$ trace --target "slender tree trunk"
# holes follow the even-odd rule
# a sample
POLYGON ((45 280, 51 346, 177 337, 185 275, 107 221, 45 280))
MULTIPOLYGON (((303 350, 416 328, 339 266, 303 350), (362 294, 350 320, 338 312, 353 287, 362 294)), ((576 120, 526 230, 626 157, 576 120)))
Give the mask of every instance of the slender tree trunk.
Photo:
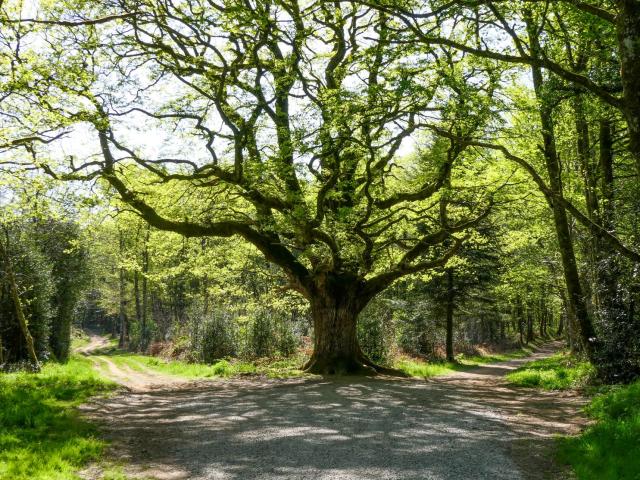
MULTIPOLYGON (((136 322, 139 327, 142 323, 142 308, 140 294, 140 272, 136 268, 133 273, 134 300, 135 304, 135 312, 136 322)), ((143 350, 143 333, 141 332, 138 346, 138 350, 143 350)), ((135 246, 138 247, 138 241, 141 225, 138 228, 136 235, 135 246)))
POLYGON ((454 302, 455 298, 454 289, 454 271, 450 268, 446 270, 447 282, 447 291, 446 314, 446 356, 447 360, 453 362, 455 359, 453 344, 454 318, 454 302))
POLYGON ((19 325, 24 337, 28 353, 31 360, 34 371, 40 371, 40 364, 35 349, 34 341, 28 327, 28 321, 25 316, 17 285, 13 271, 12 265, 8 250, 5 246, 4 242, 0 241, 0 254, 3 259, 6 280, 9 286, 10 294, 15 309, 16 315, 19 325))
POLYGON ((142 321, 142 311, 140 295, 139 277, 140 275, 137 269, 134 273, 134 292, 136 320, 140 325, 142 321))
MULTIPOLYGON (((209 311, 209 305, 210 301, 209 296, 209 278, 205 271, 202 283, 203 307, 203 316, 206 317, 209 311)), ((207 247, 207 243, 204 239, 202 242, 202 254, 204 255, 207 247)))
POLYGON ((532 341, 533 341, 534 337, 534 316, 533 305, 529 302, 527 306, 527 329, 526 340, 527 344, 532 341))
POLYGON ((617 4, 619 12, 616 25, 621 69, 621 78, 624 98, 623 109, 628 127, 630 151, 635 160, 638 173, 640 175, 640 0, 617 0, 617 4))
MULTIPOLYGON (((611 122, 607 120, 600 120, 599 140, 600 148, 599 154, 600 188, 602 195, 602 223, 605 229, 613 233, 615 229, 614 177, 613 172, 613 144, 611 130, 611 122)), ((617 286, 620 273, 616 254, 607 245, 603 244, 598 252, 596 270, 598 287, 597 292, 599 300, 600 310, 605 314, 611 315, 611 309, 620 311, 623 302, 619 298, 617 286)))
MULTIPOLYGON (((126 283, 125 268, 120 266, 119 273, 119 317, 120 327, 119 348, 128 348, 129 340, 128 321, 126 313, 126 283)), ((124 255, 124 237, 121 231, 119 237, 119 249, 121 257, 124 255)))
POLYGON ((566 314, 566 312, 563 308, 563 311, 561 312, 556 333, 556 336, 561 337, 563 334, 564 330, 564 326, 566 314))
MULTIPOLYGON (((574 107, 578 157, 580 161, 580 168, 584 183, 584 187, 585 203, 587 207, 587 214, 592 221, 599 223, 599 205, 597 193, 597 180, 590 151, 589 142, 589 130, 584 108, 584 100, 581 94, 574 99, 574 107)), ((593 237, 594 241, 597 241, 597 237, 593 237)))
POLYGON ((148 312, 148 283, 149 261, 149 249, 150 227, 148 224, 147 227, 143 252, 142 271, 142 300, 141 323, 141 346, 143 351, 146 351, 149 343, 149 335, 147 322, 148 312))
POLYGON ((613 142, 611 128, 611 121, 607 119, 601 119, 599 125, 599 149, 600 188, 602 193, 602 218, 603 226, 608 230, 612 230, 614 225, 615 210, 614 199, 613 149, 613 142))
MULTIPOLYGON (((584 106, 584 100, 582 95, 577 95, 573 103, 576 129, 577 149, 581 175, 583 179, 585 202, 589 219, 595 223, 600 225, 600 209, 598 196, 596 167, 590 147, 589 129, 584 106)), ((599 237, 590 234, 582 244, 585 251, 589 268, 585 269, 585 273, 582 284, 585 298, 594 299, 587 304, 589 308, 594 302, 597 306, 598 298, 597 292, 598 286, 598 256, 602 247, 599 237)), ((592 309, 588 312, 593 315, 592 309)))
MULTIPOLYGON (((583 347, 590 356, 592 352, 592 346, 595 335, 587 304, 580 281, 567 214, 560 202, 553 201, 551 205, 560 252, 569 302, 574 313, 579 329, 580 339, 583 347)), ((531 66, 534 88, 539 105, 539 111, 542 130, 544 158, 549 178, 549 185, 555 196, 563 198, 563 189, 560 163, 557 153, 552 115, 552 106, 548 100, 543 79, 542 71, 539 66, 531 66)), ((529 20, 527 24, 532 51, 535 57, 541 57, 541 50, 536 26, 529 20)))
POLYGON ((570 350, 575 353, 580 352, 582 344, 580 342, 576 337, 575 327, 576 323, 575 313, 572 305, 568 300, 566 289, 564 288, 560 291, 565 313, 565 323, 566 335, 570 350))
POLYGON ((524 345, 524 317, 523 312, 522 301, 520 297, 517 297, 516 300, 515 313, 517 321, 518 330, 519 336, 519 343, 521 346, 524 345))
POLYGON ((120 325, 119 317, 111 316, 110 315, 111 325, 111 337, 114 339, 119 336, 119 323, 120 325))

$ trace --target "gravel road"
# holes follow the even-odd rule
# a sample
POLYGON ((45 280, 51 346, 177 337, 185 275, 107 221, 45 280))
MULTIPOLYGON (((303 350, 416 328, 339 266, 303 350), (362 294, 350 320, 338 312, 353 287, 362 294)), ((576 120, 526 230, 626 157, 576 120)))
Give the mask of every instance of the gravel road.
MULTIPOLYGON (((583 422, 578 413, 583 400, 575 395, 508 388, 500 377, 530 358, 492 365, 427 381, 414 379, 360 378, 312 380, 264 380, 250 379, 218 381, 180 389, 121 394, 115 397, 98 400, 84 407, 86 414, 102 423, 104 434, 113 441, 112 456, 127 465, 126 473, 135 477, 168 480, 239 479, 312 479, 316 480, 389 479, 510 479, 564 478, 564 471, 551 461, 555 434, 575 432, 583 422)), ((534 358, 546 357, 558 346, 550 346, 537 353, 534 358)), ((83 473, 89 478, 95 475, 95 468, 83 473)))

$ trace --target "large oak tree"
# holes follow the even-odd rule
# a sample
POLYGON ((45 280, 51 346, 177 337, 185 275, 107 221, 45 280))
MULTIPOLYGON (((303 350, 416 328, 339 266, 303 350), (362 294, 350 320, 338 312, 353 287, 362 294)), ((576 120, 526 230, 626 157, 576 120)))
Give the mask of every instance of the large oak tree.
POLYGON ((72 180, 104 179, 123 200, 154 227, 190 236, 237 236, 254 245, 270 261, 281 267, 293 288, 309 300, 314 326, 314 352, 305 369, 318 373, 380 371, 361 351, 356 336, 357 317, 369 301, 399 278, 444 265, 456 253, 469 231, 488 215, 500 184, 458 184, 455 177, 456 164, 472 157, 464 140, 487 128, 501 71, 492 60, 465 58, 466 54, 444 45, 426 49, 386 13, 358 2, 240 1, 170 1, 117 0, 106 2, 71 2, 35 19, 19 21, 5 39, 15 62, 11 64, 12 89, 22 91, 18 102, 47 112, 47 120, 71 129, 88 125, 86 142, 98 141, 99 155, 70 156, 63 164, 44 157, 35 142, 24 142, 38 166, 57 178, 72 180), (145 132, 164 131, 157 138, 145 132), (418 146, 411 156, 407 146, 418 146), (139 179, 153 177, 151 185, 139 179))

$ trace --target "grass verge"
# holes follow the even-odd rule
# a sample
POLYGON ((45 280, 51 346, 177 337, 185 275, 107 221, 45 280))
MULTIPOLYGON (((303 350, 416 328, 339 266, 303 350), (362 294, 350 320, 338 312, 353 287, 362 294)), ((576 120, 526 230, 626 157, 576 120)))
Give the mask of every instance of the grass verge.
POLYGON ((627 386, 610 387, 610 391, 596 396, 586 410, 587 414, 596 421, 580 435, 573 437, 564 437, 559 440, 559 460, 572 466, 578 480, 640 480, 640 381, 627 386))
MULTIPOLYGON (((213 378, 220 377, 225 378, 246 375, 263 375, 269 378, 284 378, 299 377, 308 375, 300 370, 300 366, 304 363, 305 357, 301 354, 279 359, 259 359, 251 361, 244 361, 239 359, 221 360, 213 364, 192 363, 171 359, 171 360, 123 351, 113 347, 109 347, 97 353, 106 355, 120 367, 128 367, 134 370, 143 372, 149 370, 177 377, 192 379, 213 378)), ((483 364, 505 361, 515 358, 520 358, 532 354, 532 348, 527 347, 510 352, 497 354, 470 356, 458 355, 455 362, 427 362, 423 360, 407 357, 398 359, 390 365, 412 377, 427 378, 463 370, 467 370, 483 364)))
POLYGON ((0 480, 65 480, 78 478, 75 472, 88 462, 99 458, 105 446, 104 442, 97 438, 95 428, 80 418, 74 407, 87 400, 90 396, 113 389, 114 385, 101 379, 93 370, 89 361, 82 358, 73 357, 67 364, 46 364, 39 374, 22 373, 0 374, 0 480))
POLYGON ((456 355, 456 362, 428 362, 423 360, 411 358, 403 358, 394 362, 392 366, 410 376, 426 378, 447 374, 458 371, 468 370, 486 364, 507 361, 512 359, 521 358, 531 355, 534 350, 534 346, 526 346, 522 348, 508 352, 483 355, 466 356, 462 354, 456 355))
POLYGON ((134 370, 141 371, 149 370, 178 377, 192 379, 221 377, 225 378, 246 375, 264 375, 270 378, 286 378, 306 375, 299 369, 303 362, 302 356, 296 356, 280 359, 260 359, 250 362, 237 359, 229 360, 221 360, 213 364, 190 363, 177 360, 171 360, 119 351, 109 354, 110 359, 119 366, 126 366, 134 370))
POLYGON ((417 377, 428 378, 440 375, 444 375, 462 369, 459 364, 451 362, 427 362, 422 360, 408 359, 397 360, 393 365, 393 368, 399 370, 412 377, 417 377))
POLYGON ((585 386, 593 376, 594 369, 589 362, 577 359, 567 352, 561 352, 550 357, 528 363, 513 372, 506 375, 506 378, 509 383, 516 386, 541 388, 548 390, 563 390, 585 386))
MULTIPOLYGON (((585 410, 587 415, 595 421, 578 436, 562 437, 558 439, 558 460, 572 467, 578 480, 640 480, 640 455, 638 455, 640 443, 640 381, 626 386, 589 387, 588 391, 599 391, 585 410)), ((547 390, 564 390, 572 388, 589 386, 594 376, 594 369, 588 362, 576 359, 568 353, 564 352, 545 359, 528 363, 514 372, 507 375, 507 379, 512 385, 541 388, 547 390)))

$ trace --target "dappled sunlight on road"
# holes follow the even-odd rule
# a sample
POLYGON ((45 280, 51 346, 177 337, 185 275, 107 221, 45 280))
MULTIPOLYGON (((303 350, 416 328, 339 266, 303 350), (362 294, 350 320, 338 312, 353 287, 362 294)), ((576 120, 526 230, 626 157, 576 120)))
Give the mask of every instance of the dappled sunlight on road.
POLYGON ((107 435, 115 441, 115 453, 131 463, 132 471, 159 478, 218 479, 312 478, 317 479, 499 479, 542 478, 542 473, 549 468, 548 450, 554 434, 574 430, 581 401, 566 394, 511 389, 503 384, 499 375, 525 360, 518 360, 426 381, 383 378, 354 378, 311 380, 231 380, 214 382, 199 389, 128 394, 98 401, 86 407, 87 413, 105 423, 107 435))

